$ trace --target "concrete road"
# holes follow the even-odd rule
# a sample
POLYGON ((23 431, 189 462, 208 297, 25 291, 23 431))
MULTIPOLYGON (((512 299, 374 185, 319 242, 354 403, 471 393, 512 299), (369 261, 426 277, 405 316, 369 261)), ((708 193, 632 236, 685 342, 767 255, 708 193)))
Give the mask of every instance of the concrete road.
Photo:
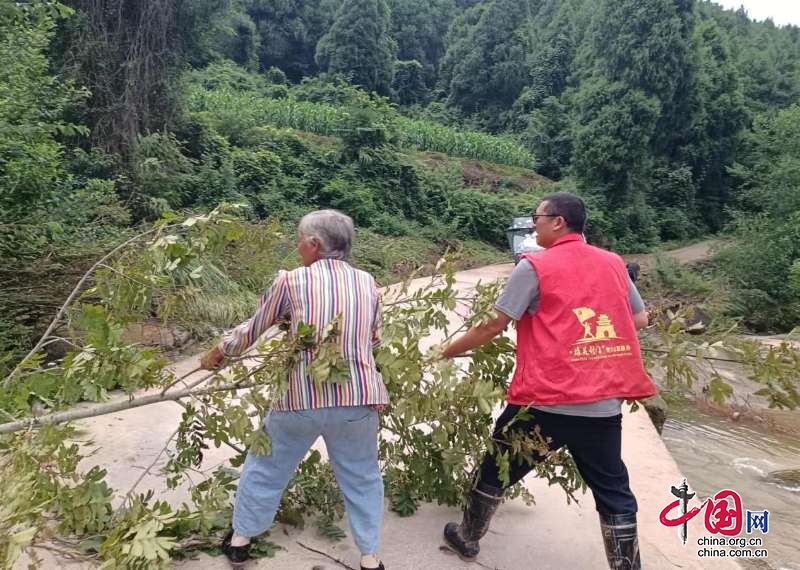
MULTIPOLYGON (((607 567, 594 501, 589 493, 577 504, 567 505, 563 492, 530 475, 524 483, 535 495, 538 504, 527 508, 521 500, 508 501, 501 506, 488 534, 481 544, 481 553, 476 563, 466 564, 452 554, 441 551, 441 532, 446 522, 460 519, 459 509, 434 505, 423 505, 415 515, 404 519, 387 510, 380 553, 387 569, 395 570, 488 568, 505 570, 520 569, 602 569, 607 567)), ((701 534, 700 516, 689 525, 689 543, 683 548, 676 528, 664 528, 659 521, 660 510, 671 501, 670 486, 679 484, 683 477, 645 412, 641 411, 625 416, 623 424, 623 454, 631 475, 632 487, 639 501, 639 529, 643 566, 652 569, 698 568, 740 568, 735 561, 723 559, 702 559, 697 556, 697 539, 701 534)), ((87 467, 98 463, 109 470, 108 480, 113 487, 124 492, 156 457, 179 422, 182 408, 173 403, 164 403, 80 422, 87 439, 94 441, 96 453, 85 463, 87 467)), ((302 530, 278 524, 271 532, 270 540, 283 547, 274 558, 254 561, 251 568, 278 568, 288 570, 336 569, 344 566, 331 560, 336 559, 353 568, 358 568, 359 553, 350 536, 336 544, 319 536, 312 524, 302 530), (298 543, 326 553, 328 557, 307 550, 298 543)), ((457 273, 457 287, 466 293, 478 282, 506 277, 513 268, 506 264, 457 273)), ((177 504, 187 498, 187 487, 167 493, 160 476, 146 476, 140 484, 139 490, 151 488, 162 498, 177 504)), ((193 560, 176 562, 175 567, 189 570, 229 568, 223 557, 203 556, 193 560)), ((202 469, 211 470, 232 455, 227 448, 208 450, 202 469)), ((82 566, 50 558, 41 563, 43 568, 77 568, 82 566)), ((197 357, 177 363, 178 372, 192 370, 197 364, 197 357)), ((321 439, 316 445, 324 451, 321 439)))

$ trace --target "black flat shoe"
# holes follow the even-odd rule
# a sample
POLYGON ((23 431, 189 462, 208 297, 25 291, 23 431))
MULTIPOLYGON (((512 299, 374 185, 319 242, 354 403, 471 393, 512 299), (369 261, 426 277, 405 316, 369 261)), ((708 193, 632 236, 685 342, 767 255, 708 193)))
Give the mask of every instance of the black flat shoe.
POLYGON ((244 546, 231 546, 231 540, 234 532, 231 529, 226 535, 223 540, 221 547, 222 552, 227 558, 233 568, 237 570, 241 569, 244 564, 250 559, 250 543, 244 546))
POLYGON ((385 570, 385 568, 382 561, 380 563, 379 561, 379 566, 376 568, 367 568, 363 566, 359 567, 362 569, 360 570, 385 570))

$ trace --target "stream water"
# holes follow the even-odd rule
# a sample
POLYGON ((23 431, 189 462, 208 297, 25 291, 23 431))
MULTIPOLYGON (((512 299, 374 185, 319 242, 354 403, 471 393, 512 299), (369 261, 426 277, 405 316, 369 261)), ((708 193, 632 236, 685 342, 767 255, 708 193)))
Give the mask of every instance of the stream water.
MULTIPOLYGON (((743 528, 740 537, 762 537, 763 547, 768 550, 768 558, 744 561, 744 567, 789 570, 800 570, 800 482, 772 482, 768 476, 772 472, 789 469, 800 470, 800 442, 793 438, 769 433, 734 421, 700 412, 692 404, 670 405, 670 417, 664 426, 663 439, 688 481, 690 491, 696 491, 699 499, 704 500, 723 489, 732 489, 741 496, 744 511, 769 511, 767 535, 756 530, 748 536, 743 528)), ((712 536, 702 527, 702 514, 689 523, 689 534, 695 533, 695 541, 701 533, 712 536)), ((709 568, 713 567, 713 559, 709 559, 709 568)))

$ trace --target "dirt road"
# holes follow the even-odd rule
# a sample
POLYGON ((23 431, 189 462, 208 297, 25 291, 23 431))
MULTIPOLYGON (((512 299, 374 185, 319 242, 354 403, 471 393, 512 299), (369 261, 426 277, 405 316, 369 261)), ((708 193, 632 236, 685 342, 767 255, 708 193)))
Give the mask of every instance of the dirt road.
MULTIPOLYGON (((711 257, 712 249, 722 244, 723 240, 711 239, 676 249, 663 252, 662 254, 674 259, 682 264, 691 264, 707 260, 711 257)), ((636 262, 644 269, 650 267, 654 262, 657 254, 632 254, 623 256, 626 262, 636 262)))

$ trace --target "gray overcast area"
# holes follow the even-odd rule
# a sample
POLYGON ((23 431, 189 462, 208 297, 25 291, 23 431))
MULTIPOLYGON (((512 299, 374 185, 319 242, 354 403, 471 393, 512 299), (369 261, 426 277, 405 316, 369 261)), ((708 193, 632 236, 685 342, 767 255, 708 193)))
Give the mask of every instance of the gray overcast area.
POLYGON ((743 5, 751 19, 762 21, 770 17, 776 25, 783 25, 792 24, 797 26, 800 25, 800 2, 783 0, 716 0, 715 3, 729 9, 737 9, 743 5))

